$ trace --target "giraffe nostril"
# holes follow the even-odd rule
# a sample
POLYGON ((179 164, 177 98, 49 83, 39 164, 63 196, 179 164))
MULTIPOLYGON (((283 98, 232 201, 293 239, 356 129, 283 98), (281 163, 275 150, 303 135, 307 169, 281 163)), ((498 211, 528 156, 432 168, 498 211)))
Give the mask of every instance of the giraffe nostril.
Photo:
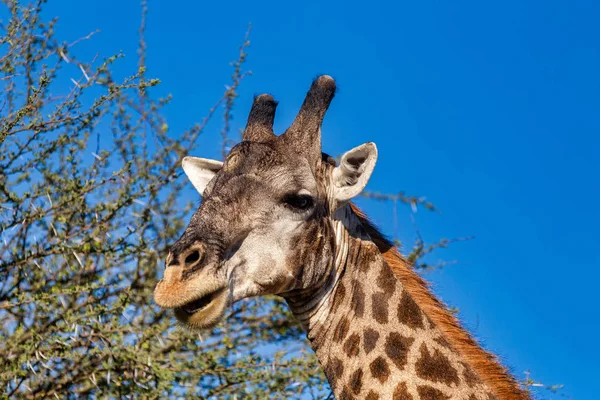
POLYGON ((197 250, 193 250, 190 254, 189 253, 185 259, 185 262, 186 266, 196 263, 200 258, 200 252, 197 250))

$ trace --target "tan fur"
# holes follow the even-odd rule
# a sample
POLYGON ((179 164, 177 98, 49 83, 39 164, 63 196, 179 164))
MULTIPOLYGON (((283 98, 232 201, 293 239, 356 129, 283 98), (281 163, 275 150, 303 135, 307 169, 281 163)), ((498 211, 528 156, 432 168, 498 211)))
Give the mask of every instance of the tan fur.
POLYGON ((451 345, 466 361, 479 376, 481 380, 491 388, 499 399, 514 400, 530 399, 529 394, 521 389, 516 381, 493 355, 483 349, 460 324, 457 318, 449 312, 445 305, 431 293, 426 282, 414 271, 406 260, 396 249, 370 222, 364 213, 352 203, 352 209, 359 218, 367 232, 382 254, 385 260, 421 309, 440 330, 451 345))

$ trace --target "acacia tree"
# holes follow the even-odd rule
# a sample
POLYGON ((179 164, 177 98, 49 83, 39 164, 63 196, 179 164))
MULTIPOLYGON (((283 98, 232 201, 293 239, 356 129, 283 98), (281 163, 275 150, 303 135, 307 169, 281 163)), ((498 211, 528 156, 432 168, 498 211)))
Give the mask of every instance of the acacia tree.
MULTIPOLYGON (((118 397, 161 398, 171 396, 201 398, 320 398, 330 392, 302 331, 282 301, 276 298, 246 300, 234 306, 225 322, 207 333, 189 332, 177 326, 172 316, 153 305, 152 292, 170 244, 179 237, 195 205, 180 194, 187 183, 179 168, 181 158, 195 149, 209 119, 222 112, 223 147, 230 145, 229 125, 238 87, 249 73, 244 71, 248 37, 243 40, 228 86, 202 120, 184 132, 171 133, 160 111, 171 99, 152 97, 152 89, 160 81, 146 76, 144 31, 146 4, 142 8, 137 69, 120 81, 110 71, 125 55, 117 54, 103 59, 79 60, 76 55, 78 46, 91 46, 90 35, 70 43, 60 42, 53 33, 57 20, 45 21, 40 16, 45 1, 24 5, 15 0, 4 0, 10 18, 0 26, 0 310, 0 393, 9 398, 118 397)), ((447 240, 428 246, 418 239, 409 258, 422 270, 432 267, 419 260, 431 250, 449 244, 447 240)), ((420 198, 370 193, 366 196, 434 208, 420 198)))
POLYGON ((301 331, 279 300, 247 301, 233 309, 227 323, 204 336, 177 328, 171 316, 154 306, 151 294, 168 247, 180 234, 194 204, 181 199, 184 180, 179 169, 181 157, 193 151, 208 120, 222 108, 227 123, 238 86, 244 77, 243 65, 247 40, 242 46, 227 90, 203 119, 183 133, 171 134, 160 110, 170 99, 153 99, 150 89, 160 82, 145 75, 145 44, 141 38, 137 72, 118 82, 110 69, 123 58, 120 53, 102 60, 77 60, 76 48, 91 42, 60 43, 54 36, 55 21, 43 21, 40 16, 43 2, 25 6, 12 2, 5 3, 12 17, 2 25, 0 67, 2 91, 0 145, 0 271, 0 384, 8 397, 92 396, 97 397, 161 397, 172 395, 226 398, 235 393, 251 392, 254 397, 273 392, 285 397, 324 390, 324 380, 310 352, 306 353, 303 345, 285 346, 291 350, 279 352, 261 348, 269 341, 301 343, 301 331), (78 79, 68 79, 76 72, 78 79))

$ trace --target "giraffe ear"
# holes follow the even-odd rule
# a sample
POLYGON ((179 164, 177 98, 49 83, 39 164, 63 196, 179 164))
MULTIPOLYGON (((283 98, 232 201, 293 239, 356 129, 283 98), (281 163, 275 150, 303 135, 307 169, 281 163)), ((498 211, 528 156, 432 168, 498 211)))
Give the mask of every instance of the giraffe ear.
POLYGON ((347 152, 342 156, 340 165, 333 170, 333 178, 335 199, 340 202, 344 202, 349 200, 360 194, 367 184, 370 177, 375 166, 377 158, 377 149, 374 143, 370 142, 361 145, 347 152))
POLYGON ((183 158, 182 163, 183 170, 197 191, 202 195, 206 187, 211 180, 222 167, 223 163, 220 161, 188 156, 183 158))

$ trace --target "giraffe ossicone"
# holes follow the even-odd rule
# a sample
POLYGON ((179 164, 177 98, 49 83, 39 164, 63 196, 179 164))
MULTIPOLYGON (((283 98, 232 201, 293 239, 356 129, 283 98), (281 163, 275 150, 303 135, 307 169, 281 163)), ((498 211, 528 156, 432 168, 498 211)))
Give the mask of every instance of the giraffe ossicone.
POLYGON ((272 294, 283 296, 303 326, 337 399, 527 399, 527 395, 494 357, 483 350, 459 324, 396 250, 351 202, 365 187, 374 169, 377 157, 376 144, 366 143, 343 154, 339 165, 321 151, 321 123, 335 93, 335 82, 329 75, 314 79, 294 123, 279 137, 272 130, 277 104, 271 95, 255 96, 241 143, 233 147, 224 162, 193 157, 183 158, 183 170, 204 199, 179 240, 171 247, 163 277, 156 286, 154 296, 158 306, 174 310, 179 321, 192 328, 212 327, 221 320, 228 306, 244 298, 272 294))

